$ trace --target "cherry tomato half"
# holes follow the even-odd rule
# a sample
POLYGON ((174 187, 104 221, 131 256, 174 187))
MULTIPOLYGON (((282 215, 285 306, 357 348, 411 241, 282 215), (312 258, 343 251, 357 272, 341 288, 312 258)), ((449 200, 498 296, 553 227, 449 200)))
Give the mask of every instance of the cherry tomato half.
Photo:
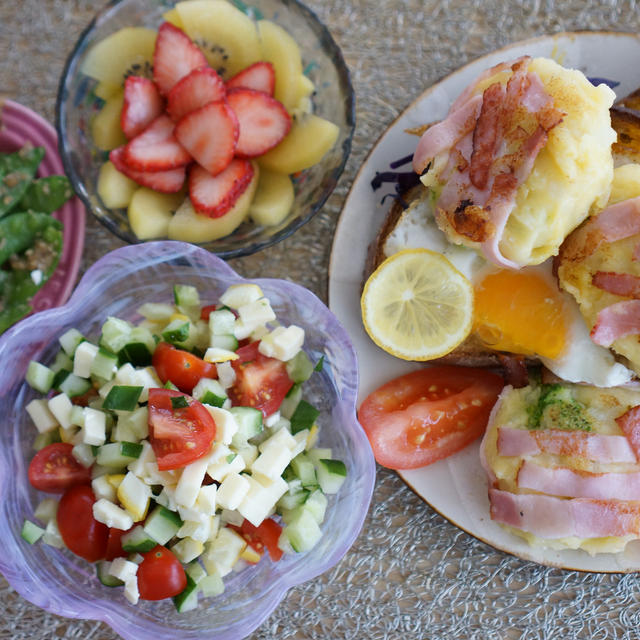
POLYGON ((265 418, 277 410, 293 384, 287 373, 285 363, 277 359, 265 356, 258 351, 259 342, 254 342, 239 348, 236 352, 240 358, 231 362, 236 374, 236 380, 234 385, 229 391, 229 395, 235 405, 254 407, 261 410, 265 418))
POLYGON ((159 342, 152 357, 152 363, 163 383, 170 381, 185 393, 191 393, 193 389, 201 378, 214 378, 218 375, 214 364, 206 362, 195 355, 164 342, 159 342))
POLYGON ((394 469, 409 469, 424 466, 457 452, 481 435, 485 430, 490 412, 505 383, 500 376, 483 369, 449 366, 433 366, 404 375, 385 384, 368 396, 361 405, 358 417, 369 439, 377 462, 383 466, 394 469))
POLYGON ((204 406, 193 398, 178 391, 157 388, 149 390, 149 439, 157 460, 158 468, 164 471, 183 467, 205 455, 210 449, 216 433, 216 426, 213 418, 204 406), (183 398, 188 405, 184 407, 173 407, 172 398, 183 398))
POLYGON ((66 491, 60 500, 57 512, 57 521, 61 536, 66 546, 74 553, 90 562, 94 562, 105 557, 110 528, 94 519, 93 512, 93 505, 96 500, 90 485, 74 485, 66 491))
POLYGON ((41 491, 52 493, 61 493, 73 485, 91 482, 91 470, 81 465, 72 455, 73 444, 60 442, 49 444, 35 454, 29 465, 28 472, 29 481, 34 488, 41 491))
POLYGON ((266 548, 272 560, 277 561, 281 559, 283 552, 278 545, 278 540, 282 532, 282 527, 274 520, 270 518, 265 520, 257 527, 245 519, 241 526, 231 526, 236 532, 240 534, 255 551, 262 554, 266 548))
POLYGON ((124 534, 131 530, 123 530, 115 528, 109 528, 106 548, 105 553, 105 559, 111 561, 118 557, 126 557, 130 554, 123 550, 121 540, 124 534))
POLYGON ((177 595, 184 590, 187 584, 186 575, 184 569, 173 553, 165 547, 158 545, 148 552, 142 554, 144 559, 138 568, 137 576, 140 598, 147 600, 159 600, 177 595))

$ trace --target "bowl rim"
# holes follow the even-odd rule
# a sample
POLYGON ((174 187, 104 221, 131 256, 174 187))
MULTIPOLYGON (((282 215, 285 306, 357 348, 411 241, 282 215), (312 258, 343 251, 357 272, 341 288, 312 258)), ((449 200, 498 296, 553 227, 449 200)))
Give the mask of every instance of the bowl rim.
MULTIPOLYGON (((356 412, 356 401, 358 377, 357 357, 349 336, 333 313, 313 292, 294 282, 272 278, 245 278, 219 257, 195 245, 176 241, 153 241, 142 246, 127 245, 105 255, 87 270, 70 299, 64 306, 44 311, 28 318, 22 328, 12 328, 0 338, 0 352, 10 350, 15 335, 50 319, 68 320, 71 311, 81 309, 86 291, 97 285, 107 287, 124 277, 117 271, 107 266, 120 258, 121 262, 136 263, 135 271, 140 271, 159 263, 170 262, 180 265, 182 260, 201 255, 202 261, 216 267, 222 281, 253 282, 264 285, 267 290, 284 284, 290 291, 297 290, 303 298, 303 303, 319 313, 322 307, 325 317, 335 322, 336 340, 346 345, 353 374, 353 386, 347 385, 342 394, 340 403, 350 424, 350 438, 355 445, 352 452, 363 463, 357 474, 360 497, 358 501, 361 507, 351 520, 348 534, 340 545, 333 545, 330 552, 320 558, 314 567, 305 567, 303 557, 297 570, 282 574, 256 605, 252 619, 238 620, 218 633, 216 637, 236 640, 257 629, 281 602, 289 589, 312 579, 334 567, 349 550, 361 532, 369 510, 376 476, 376 467, 374 458, 363 430, 359 428, 356 412)), ((123 637, 165 637, 158 634, 169 627, 165 623, 153 621, 142 636, 131 636, 130 620, 118 614, 124 603, 108 607, 82 599, 76 594, 71 594, 67 605, 46 596, 46 592, 32 587, 31 580, 17 571, 16 565, 7 558, 0 557, 0 567, 10 585, 26 599, 49 612, 72 618, 88 618, 103 621, 123 637)), ((8 486, 0 473, 0 495, 5 496, 8 486)), ((199 637, 191 631, 183 630, 185 638, 199 637)))
MULTIPOLYGON (((203 244, 203 248, 223 259, 228 259, 250 255, 286 239, 310 220, 320 211, 337 186, 350 155, 356 126, 356 100, 350 71, 340 48, 326 25, 322 22, 314 11, 298 0, 281 0, 285 7, 294 6, 305 16, 308 24, 329 51, 335 65, 340 85, 344 94, 345 111, 347 128, 346 136, 342 143, 342 154, 340 163, 329 173, 329 183, 323 190, 305 215, 299 216, 281 230, 265 239, 259 240, 237 248, 219 251, 209 249, 203 244)), ((75 192, 87 209, 100 223, 122 240, 130 244, 142 244, 150 241, 137 239, 132 233, 125 232, 112 218, 100 216, 94 211, 90 196, 83 182, 76 173, 67 155, 65 144, 67 101, 67 91, 66 87, 70 69, 79 54, 86 46, 86 40, 92 32, 100 18, 126 0, 110 0, 108 4, 98 11, 79 36, 65 62, 58 84, 55 106, 55 126, 58 136, 58 150, 65 172, 69 178, 75 192)), ((236 6, 235 0, 229 0, 236 6)))

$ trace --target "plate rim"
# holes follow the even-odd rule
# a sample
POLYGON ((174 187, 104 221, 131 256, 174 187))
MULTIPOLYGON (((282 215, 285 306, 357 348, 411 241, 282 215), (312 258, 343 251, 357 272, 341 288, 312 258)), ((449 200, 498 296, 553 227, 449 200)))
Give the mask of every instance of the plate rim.
MULTIPOLYGON (((337 222, 330 253, 328 273, 327 302, 330 309, 336 313, 332 305, 331 290, 337 260, 336 255, 337 238, 341 233, 345 219, 344 212, 351 203, 357 186, 360 182, 372 156, 385 139, 391 135, 399 120, 437 89, 444 81, 463 73, 470 67, 498 54, 544 41, 552 41, 564 38, 596 37, 607 36, 618 38, 630 38, 640 43, 640 34, 635 33, 607 30, 580 30, 578 31, 562 31, 557 33, 540 35, 510 43, 485 53, 437 79, 403 108, 389 123, 371 146, 354 177, 346 197, 337 222)), ((566 571, 575 571, 583 573, 610 574, 621 575, 640 572, 640 565, 636 568, 627 568, 598 569, 571 566, 570 562, 555 562, 549 558, 539 559, 530 554, 526 550, 520 551, 506 548, 498 542, 473 533, 437 508, 423 495, 419 492, 409 479, 404 476, 402 470, 393 470, 406 486, 430 508, 454 526, 479 541, 497 550, 517 558, 551 568, 566 571)), ((536 549, 529 545, 526 549, 536 549)), ((588 553, 583 550, 578 550, 582 553, 588 553)), ((568 549, 559 551, 572 551, 568 549)), ((555 551, 549 548, 549 552, 555 551)))

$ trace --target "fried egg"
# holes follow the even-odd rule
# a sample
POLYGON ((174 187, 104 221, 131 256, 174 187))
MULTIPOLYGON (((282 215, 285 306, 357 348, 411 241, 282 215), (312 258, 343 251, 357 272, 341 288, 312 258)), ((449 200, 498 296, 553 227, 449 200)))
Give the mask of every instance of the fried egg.
POLYGON ((552 272, 551 260, 516 271, 499 268, 490 263, 471 248, 451 243, 435 222, 433 199, 428 189, 424 189, 402 214, 381 248, 386 257, 407 248, 426 248, 441 253, 462 273, 469 279, 474 288, 474 323, 472 334, 488 349, 538 357, 546 367, 559 377, 570 382, 583 382, 602 387, 609 387, 624 384, 632 378, 632 372, 616 361, 608 349, 594 344, 589 337, 589 330, 574 299, 558 287, 552 272))

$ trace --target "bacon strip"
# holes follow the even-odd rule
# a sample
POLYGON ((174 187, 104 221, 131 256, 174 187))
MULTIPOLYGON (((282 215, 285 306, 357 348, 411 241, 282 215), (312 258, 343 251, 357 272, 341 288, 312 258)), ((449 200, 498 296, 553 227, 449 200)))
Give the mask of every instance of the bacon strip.
POLYGON ((636 406, 631 408, 622 415, 616 418, 616 422, 627 438, 631 447, 637 456, 640 458, 640 406, 636 406))
POLYGON ((550 539, 574 536, 582 538, 634 535, 640 535, 640 503, 611 500, 597 500, 585 498, 566 499, 536 494, 515 494, 491 488, 489 493, 491 516, 493 520, 531 533, 540 537, 550 539))
POLYGON ((497 446, 499 455, 525 457, 547 453, 552 455, 577 457, 601 463, 637 463, 637 457, 626 436, 618 435, 609 435, 579 431, 569 431, 549 429, 533 431, 508 427, 501 427, 498 432, 497 446))
POLYGON ((592 275, 592 282, 593 286, 613 294, 636 299, 640 298, 640 277, 625 273, 607 272, 599 271, 592 275))
POLYGON ((477 95, 459 108, 451 112, 444 120, 429 127, 421 136, 413 156, 413 168, 415 172, 421 175, 432 160, 440 153, 455 146, 458 141, 473 130, 482 104, 482 95, 477 95))
POLYGON ((625 336, 640 334, 640 300, 625 300, 608 306, 598 312, 595 324, 590 333, 590 337, 594 343, 609 348, 614 341, 625 336))
POLYGON ((640 500, 640 472, 614 473, 594 473, 579 471, 564 467, 544 467, 526 459, 520 467, 517 477, 517 486, 522 489, 528 489, 551 495, 575 498, 590 498, 598 500, 640 500))
POLYGON ((604 241, 608 242, 612 242, 626 238, 636 234, 640 232, 640 196, 622 201, 608 207, 599 213, 593 220, 593 224, 592 229, 596 230, 600 232, 604 241))

